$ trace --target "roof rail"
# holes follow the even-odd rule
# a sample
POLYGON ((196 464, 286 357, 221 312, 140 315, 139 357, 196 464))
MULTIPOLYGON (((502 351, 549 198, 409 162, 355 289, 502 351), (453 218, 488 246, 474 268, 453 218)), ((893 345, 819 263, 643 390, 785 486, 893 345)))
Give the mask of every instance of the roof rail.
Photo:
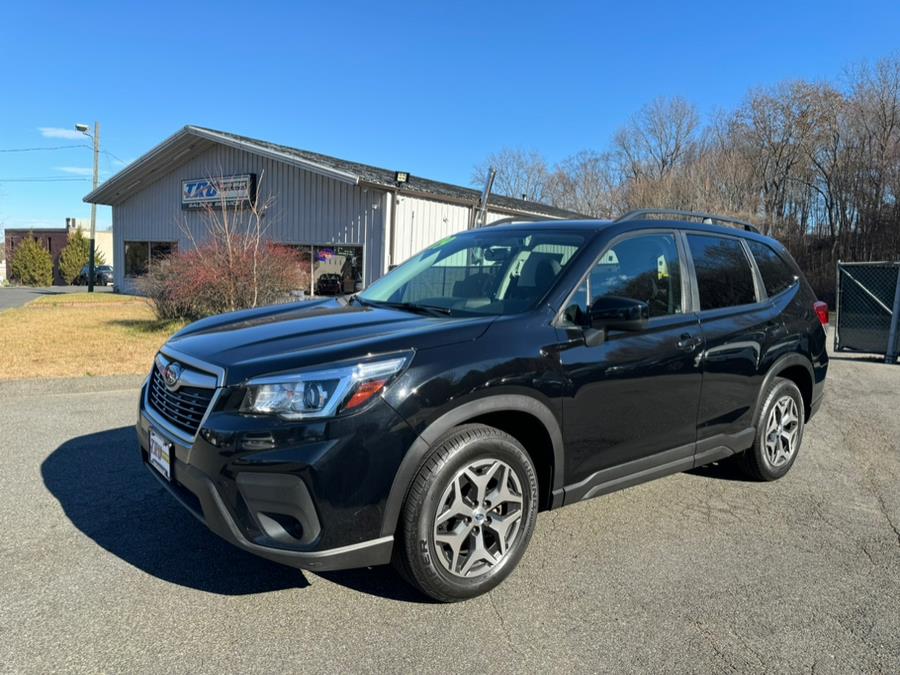
POLYGON ((630 211, 619 217, 613 222, 620 222, 640 219, 646 216, 655 215, 661 215, 678 216, 682 219, 693 218, 697 218, 704 222, 709 221, 709 224, 716 222, 722 223, 748 231, 760 234, 760 229, 748 222, 740 220, 730 217, 707 213, 672 209, 657 209, 650 208, 630 211))
POLYGON ((513 216, 501 218, 483 226, 485 227, 489 227, 497 225, 523 223, 528 223, 558 220, 554 218, 537 216, 530 216, 524 215, 522 216, 513 216))

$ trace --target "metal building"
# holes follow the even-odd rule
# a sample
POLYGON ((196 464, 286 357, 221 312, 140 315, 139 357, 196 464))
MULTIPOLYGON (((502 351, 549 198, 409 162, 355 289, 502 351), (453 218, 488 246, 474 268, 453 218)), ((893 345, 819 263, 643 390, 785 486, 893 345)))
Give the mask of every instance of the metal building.
MULTIPOLYGON (((481 191, 241 136, 188 125, 122 170, 85 197, 85 201, 112 206, 116 285, 125 292, 133 289, 134 278, 144 273, 152 260, 203 238, 210 208, 244 203, 251 199, 270 204, 266 212, 266 237, 275 242, 309 249, 312 261, 326 261, 336 256, 351 262, 356 281, 366 285, 435 240, 475 226, 481 191)), ((491 222, 508 217, 549 218, 579 217, 573 213, 532 202, 491 195, 486 221, 491 222)))

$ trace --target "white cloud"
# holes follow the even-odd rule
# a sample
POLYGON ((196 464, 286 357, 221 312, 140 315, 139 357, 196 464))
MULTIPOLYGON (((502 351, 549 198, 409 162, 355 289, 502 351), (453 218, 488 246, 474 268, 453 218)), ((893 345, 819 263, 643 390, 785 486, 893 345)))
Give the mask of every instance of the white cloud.
POLYGON ((42 136, 46 138, 55 138, 73 140, 78 140, 86 138, 82 133, 72 129, 49 127, 40 127, 38 129, 42 136))
POLYGON ((89 167, 63 166, 54 167, 55 170, 74 175, 79 176, 92 176, 92 169, 89 167))

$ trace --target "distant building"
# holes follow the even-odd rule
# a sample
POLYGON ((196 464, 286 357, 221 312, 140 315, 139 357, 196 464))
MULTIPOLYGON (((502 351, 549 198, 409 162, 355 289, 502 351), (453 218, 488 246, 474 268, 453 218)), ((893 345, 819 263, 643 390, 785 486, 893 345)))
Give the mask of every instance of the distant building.
MULTIPOLYGON (((104 262, 104 264, 112 266, 115 264, 113 238, 113 234, 111 230, 99 230, 95 232, 95 250, 98 256, 102 254, 104 262)), ((82 219, 77 220, 77 227, 81 229, 82 233, 85 238, 89 237, 90 229, 90 220, 82 219)))
MULTIPOLYGON (((6 228, 5 233, 5 244, 4 248, 5 258, 4 270, 6 278, 11 278, 11 268, 15 250, 24 239, 32 237, 50 253, 53 261, 54 285, 65 285, 59 270, 59 256, 68 242, 69 235, 80 227, 85 237, 89 237, 89 228, 85 227, 74 218, 66 218, 66 226, 62 228, 6 228)), ((114 252, 112 231, 96 232, 95 243, 95 250, 104 252, 105 265, 114 265, 114 252)))
MULTIPOLYGON (((312 287, 320 274, 341 274, 345 286, 367 285, 433 242, 475 226, 482 191, 427 179, 404 171, 391 170, 215 130, 188 125, 86 195, 85 201, 112 206, 116 287, 132 291, 135 278, 145 273, 150 263, 178 249, 188 248, 205 237, 209 209, 235 209, 257 196, 261 204, 273 200, 266 212, 266 236, 276 243, 295 246, 314 263, 312 287)), ((507 218, 535 219, 580 217, 573 213, 534 202, 492 194, 486 219, 488 223, 507 218)))

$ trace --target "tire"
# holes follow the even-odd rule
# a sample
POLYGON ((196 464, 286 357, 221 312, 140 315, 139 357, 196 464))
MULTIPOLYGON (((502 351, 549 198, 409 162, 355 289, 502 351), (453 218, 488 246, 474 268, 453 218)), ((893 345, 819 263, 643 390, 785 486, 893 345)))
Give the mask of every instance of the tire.
POLYGON ((495 428, 478 424, 469 424, 455 428, 439 441, 423 463, 408 492, 400 519, 395 562, 406 579, 425 594, 440 602, 456 602, 486 593, 508 577, 523 555, 534 530, 538 500, 538 486, 535 468, 528 454, 515 438, 495 428))
POLYGON ((796 460, 801 445, 804 428, 804 404, 800 390, 794 382, 784 378, 776 377, 763 394, 763 403, 756 424, 757 432, 753 446, 744 452, 739 458, 739 465, 745 474, 752 479, 764 481, 772 481, 781 478, 790 470, 796 460))

